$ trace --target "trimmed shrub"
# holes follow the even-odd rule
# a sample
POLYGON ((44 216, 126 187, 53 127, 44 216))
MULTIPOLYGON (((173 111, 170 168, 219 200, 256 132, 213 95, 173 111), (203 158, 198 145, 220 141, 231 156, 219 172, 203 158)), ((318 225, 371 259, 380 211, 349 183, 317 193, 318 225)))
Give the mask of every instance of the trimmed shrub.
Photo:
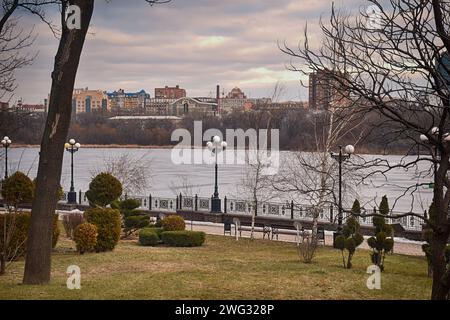
POLYGON ((6 179, 3 183, 1 192, 2 192, 3 199, 6 204, 13 207, 17 209, 19 205, 24 204, 30 204, 33 199, 33 184, 30 178, 21 172, 16 172, 11 176, 6 179))
POLYGON ((125 218, 125 230, 130 231, 135 231, 139 229, 143 229, 149 225, 149 216, 144 215, 140 215, 138 216, 130 216, 125 218))
POLYGON ((161 235, 162 242, 168 246, 179 247, 193 247, 202 246, 205 240, 205 232, 183 231, 164 231, 161 235))
POLYGON ((156 233, 159 236, 157 237, 161 237, 162 232, 164 232, 164 229, 159 227, 157 227, 154 225, 155 226, 150 226, 145 229, 149 229, 156 233))
POLYGON ((343 264, 344 268, 351 269, 352 265, 352 259, 357 247, 363 243, 364 239, 360 231, 360 225, 357 219, 353 217, 349 217, 343 229, 342 234, 336 238, 336 248, 341 249, 343 264), (347 258, 344 253, 346 249, 347 253, 347 258))
POLYGON ((139 200, 135 199, 127 199, 121 201, 117 200, 111 203, 111 207, 115 209, 119 209, 121 213, 124 217, 132 216, 136 216, 138 212, 136 209, 140 207, 141 204, 139 200))
POLYGON ((93 251, 97 243, 98 231, 97 227, 95 225, 88 223, 79 224, 75 229, 73 234, 75 243, 76 243, 77 250, 80 254, 84 254, 84 253, 93 251))
POLYGON ((84 216, 86 221, 96 226, 98 232, 97 243, 95 247, 95 251, 98 252, 112 251, 118 243, 120 237, 121 229, 121 221, 120 214, 119 210, 115 209, 99 208, 93 208, 85 211, 84 216))
POLYGON ((166 231, 184 231, 186 227, 184 219, 180 216, 176 215, 172 215, 168 216, 162 220, 162 228, 166 231))
POLYGON ((154 228, 144 228, 146 229, 142 229, 139 233, 139 241, 140 245, 145 246, 155 246, 159 243, 160 239, 154 228))
POLYGON ((122 194, 122 185, 119 180, 110 174, 106 173, 101 173, 94 178, 89 185, 89 190, 85 193, 88 199, 91 206, 92 207, 98 206, 105 207, 110 204, 114 201, 118 199, 122 194))
POLYGON ((68 238, 73 239, 73 233, 77 226, 78 226, 83 223, 84 223, 84 218, 82 213, 69 213, 71 214, 67 214, 63 215, 63 220, 62 220, 66 235, 68 238))
POLYGON ((156 222, 152 227, 158 228, 162 228, 163 227, 162 220, 160 220, 156 221, 156 222))
POLYGON ((144 214, 142 214, 136 209, 140 207, 141 203, 138 199, 127 199, 122 201, 117 200, 111 203, 111 207, 120 210, 122 217, 123 223, 122 227, 124 232, 124 238, 126 238, 138 230, 149 226, 150 222, 150 217, 144 214))
POLYGON ((380 204, 379 213, 382 216, 377 216, 373 217, 373 224, 375 228, 375 236, 368 239, 367 243, 372 250, 371 257, 372 263, 380 267, 380 271, 384 271, 384 262, 386 254, 392 252, 394 245, 394 241, 392 237, 393 231, 392 226, 388 225, 385 220, 384 216, 388 215, 390 211, 387 196, 384 196, 380 204))

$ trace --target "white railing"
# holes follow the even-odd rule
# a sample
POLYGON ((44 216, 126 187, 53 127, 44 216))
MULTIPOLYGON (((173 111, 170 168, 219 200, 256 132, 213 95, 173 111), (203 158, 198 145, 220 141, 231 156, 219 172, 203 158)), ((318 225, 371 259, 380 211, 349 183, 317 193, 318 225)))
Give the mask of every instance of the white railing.
MULTIPOLYGON (((300 205, 287 202, 283 203, 269 202, 263 202, 258 204, 257 216, 263 217, 312 221, 315 214, 318 214, 318 221, 325 223, 337 223, 338 215, 339 210, 337 206, 331 206, 324 208, 318 212, 314 212, 314 207, 310 205, 300 205)), ((150 195, 148 196, 125 196, 120 199, 136 199, 140 201, 140 210, 157 211, 164 213, 176 213, 178 210, 190 212, 211 212, 212 207, 211 198, 192 196, 185 196, 181 195, 174 198, 166 197, 154 197, 150 195)), ((228 199, 226 198, 222 200, 222 206, 223 212, 233 215, 252 215, 254 208, 253 202, 239 199, 228 199)), ((411 216, 405 216, 397 219, 393 218, 386 219, 389 224, 399 224, 406 230, 414 230, 418 231, 422 230, 423 221, 417 217, 411 216)), ((358 216, 359 223, 363 226, 373 226, 373 216, 358 216)), ((88 206, 89 202, 85 192, 80 191, 77 195, 77 202, 81 205, 88 206)), ((67 192, 64 192, 64 197, 59 203, 63 203, 67 202, 67 192)), ((391 215, 404 215, 404 214, 392 211, 391 215)), ((349 213, 344 213, 343 219, 344 223, 349 213)), ((367 214, 371 214, 370 209, 367 214)))

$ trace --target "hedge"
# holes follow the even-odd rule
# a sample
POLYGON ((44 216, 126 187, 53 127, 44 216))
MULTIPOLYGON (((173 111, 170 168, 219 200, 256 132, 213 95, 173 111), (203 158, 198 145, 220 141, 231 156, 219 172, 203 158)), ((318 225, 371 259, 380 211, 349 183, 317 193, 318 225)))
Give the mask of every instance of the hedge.
POLYGON ((205 240, 205 232, 181 231, 166 231, 161 234, 161 238, 164 244, 175 247, 193 247, 202 246, 205 240))
POLYGON ((161 237, 162 232, 164 232, 164 229, 159 227, 157 227, 154 225, 155 226, 150 226, 147 228, 145 229, 149 229, 151 230, 159 236, 157 237, 161 237))
POLYGON ((146 229, 142 229, 139 233, 139 243, 143 246, 156 246, 160 241, 160 239, 154 228, 144 228, 146 229))
POLYGON ((116 209, 98 208, 93 208, 85 211, 84 216, 86 221, 96 226, 98 230, 98 234, 97 243, 95 247, 95 251, 98 252, 112 251, 115 247, 120 239, 121 229, 121 218, 120 211, 116 209))

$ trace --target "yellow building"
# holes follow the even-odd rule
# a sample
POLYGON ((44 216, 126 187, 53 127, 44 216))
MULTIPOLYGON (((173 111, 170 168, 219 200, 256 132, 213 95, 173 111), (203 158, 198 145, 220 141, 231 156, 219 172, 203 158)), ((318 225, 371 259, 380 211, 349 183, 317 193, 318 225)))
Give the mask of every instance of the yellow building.
POLYGON ((94 111, 109 111, 110 107, 108 101, 108 97, 106 92, 99 90, 90 90, 87 88, 83 89, 75 89, 74 91, 72 103, 73 110, 77 113, 88 113, 94 111))

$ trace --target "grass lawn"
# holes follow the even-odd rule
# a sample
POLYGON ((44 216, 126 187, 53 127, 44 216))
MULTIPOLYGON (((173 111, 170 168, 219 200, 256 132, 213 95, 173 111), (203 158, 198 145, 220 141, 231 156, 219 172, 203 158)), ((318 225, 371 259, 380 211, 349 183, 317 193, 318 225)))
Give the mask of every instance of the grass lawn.
POLYGON ((136 242, 121 242, 113 253, 78 255, 73 252, 74 244, 66 239, 61 240, 53 256, 52 283, 47 286, 21 286, 24 265, 24 261, 17 262, 8 269, 6 276, 0 277, 0 299, 202 299, 429 299, 432 281, 426 276, 426 258, 397 255, 388 256, 386 260, 386 271, 382 276, 382 289, 373 291, 367 289, 366 284, 368 276, 366 270, 370 263, 369 252, 364 250, 358 250, 355 256, 352 270, 342 269, 340 252, 329 248, 320 248, 313 263, 308 265, 300 262, 294 244, 257 240, 241 239, 238 243, 232 237, 208 236, 204 247, 195 248, 139 247, 136 242), (81 290, 69 291, 66 286, 66 268, 71 265, 78 265, 82 272, 81 290))

